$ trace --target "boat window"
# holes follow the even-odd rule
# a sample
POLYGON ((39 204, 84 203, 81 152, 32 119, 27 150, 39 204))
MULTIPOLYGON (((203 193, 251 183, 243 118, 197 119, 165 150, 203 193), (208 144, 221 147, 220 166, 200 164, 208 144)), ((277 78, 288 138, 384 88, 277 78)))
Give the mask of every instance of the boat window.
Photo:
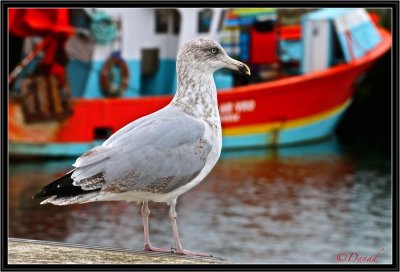
POLYGON ((168 11, 166 10, 157 9, 156 11, 155 9, 155 17, 156 23, 155 25, 156 29, 156 33, 167 33, 168 31, 168 11))
POLYGON ((177 10, 173 9, 159 9, 155 11, 156 29, 156 33, 160 34, 161 33, 168 33, 179 34, 180 31, 181 17, 180 13, 177 10))
POLYGON ((220 15, 218 26, 218 32, 222 31, 222 30, 224 26, 224 22, 227 12, 227 10, 223 10, 220 15))
POLYGON ((180 13, 176 10, 172 10, 172 19, 173 17, 172 26, 173 34, 179 34, 180 31, 181 17, 180 13))
POLYGON ((204 33, 209 32, 211 25, 212 18, 213 12, 211 9, 205 9, 199 12, 198 21, 198 33, 204 33))

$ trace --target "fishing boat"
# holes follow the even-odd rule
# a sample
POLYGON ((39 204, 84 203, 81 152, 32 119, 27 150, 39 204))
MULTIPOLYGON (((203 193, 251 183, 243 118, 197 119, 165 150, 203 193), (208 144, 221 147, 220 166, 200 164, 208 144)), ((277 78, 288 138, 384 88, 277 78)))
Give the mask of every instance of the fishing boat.
MULTIPOLYGON (((10 76, 15 94, 10 89, 9 116, 9 154, 17 156, 77 156, 97 145, 126 124, 166 106, 172 99, 176 83, 175 58, 177 51, 185 41, 200 35, 220 40, 228 54, 248 63, 257 76, 257 81, 221 71, 214 75, 218 92, 218 101, 223 133, 223 149, 233 149, 290 145, 317 140, 331 135, 349 105, 356 90, 355 84, 365 73, 391 46, 391 34, 378 26, 371 16, 363 9, 323 9, 303 15, 301 26, 276 27, 276 14, 274 9, 240 9, 229 11, 222 9, 194 9, 99 9, 95 12, 86 10, 91 22, 90 27, 92 37, 88 42, 85 32, 67 24, 62 9, 53 10, 58 16, 52 16, 51 27, 32 23, 32 13, 45 11, 25 11, 25 16, 15 16, 16 23, 10 25, 10 31, 18 26, 26 32, 41 30, 42 36, 25 56, 24 60, 10 76), (66 50, 77 57, 70 60, 64 71, 58 66, 54 67, 54 61, 44 71, 48 74, 36 75, 33 55, 45 48, 56 48, 53 41, 66 44, 66 50), (76 45, 68 43, 73 39, 82 39, 76 45), (21 22, 26 16, 25 26, 21 27, 21 22), (237 86, 248 80, 251 84, 237 86)), ((40 62, 46 62, 48 49, 40 62)), ((20 35, 26 41, 29 35, 25 33, 20 35)), ((83 19, 75 24, 85 24, 83 19)))

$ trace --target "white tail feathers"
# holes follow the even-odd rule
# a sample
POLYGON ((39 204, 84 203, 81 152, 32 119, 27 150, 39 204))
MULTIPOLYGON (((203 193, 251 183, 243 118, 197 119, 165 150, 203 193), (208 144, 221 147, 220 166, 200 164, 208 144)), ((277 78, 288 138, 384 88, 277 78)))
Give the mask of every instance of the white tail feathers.
POLYGON ((97 200, 96 197, 99 193, 97 192, 92 192, 94 193, 82 194, 73 196, 63 197, 59 197, 55 195, 48 198, 40 203, 41 204, 48 204, 48 203, 61 206, 64 205, 85 203, 95 201, 97 200))

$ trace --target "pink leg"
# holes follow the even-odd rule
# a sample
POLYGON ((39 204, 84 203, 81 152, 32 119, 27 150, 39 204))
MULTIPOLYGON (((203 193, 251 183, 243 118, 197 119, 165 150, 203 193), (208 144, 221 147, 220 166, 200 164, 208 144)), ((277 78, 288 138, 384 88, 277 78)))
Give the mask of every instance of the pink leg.
POLYGON ((211 256, 210 254, 195 252, 183 249, 183 248, 181 244, 176 220, 177 216, 175 209, 176 203, 176 199, 170 203, 169 217, 171 221, 172 225, 173 232, 174 238, 174 244, 172 248, 172 250, 174 253, 186 255, 201 256, 211 256))
POLYGON ((151 245, 149 237, 149 227, 148 222, 150 211, 148 207, 148 201, 143 201, 143 205, 141 211, 142 211, 144 230, 144 250, 147 251, 166 252, 171 252, 171 250, 154 247, 151 245))

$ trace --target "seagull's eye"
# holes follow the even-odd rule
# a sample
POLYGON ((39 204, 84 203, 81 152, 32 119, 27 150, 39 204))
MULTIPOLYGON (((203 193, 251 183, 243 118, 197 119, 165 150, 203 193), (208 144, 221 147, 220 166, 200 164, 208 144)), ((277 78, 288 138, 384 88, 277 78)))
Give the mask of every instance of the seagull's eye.
POLYGON ((219 52, 218 48, 213 48, 210 50, 212 54, 217 54, 219 52))

